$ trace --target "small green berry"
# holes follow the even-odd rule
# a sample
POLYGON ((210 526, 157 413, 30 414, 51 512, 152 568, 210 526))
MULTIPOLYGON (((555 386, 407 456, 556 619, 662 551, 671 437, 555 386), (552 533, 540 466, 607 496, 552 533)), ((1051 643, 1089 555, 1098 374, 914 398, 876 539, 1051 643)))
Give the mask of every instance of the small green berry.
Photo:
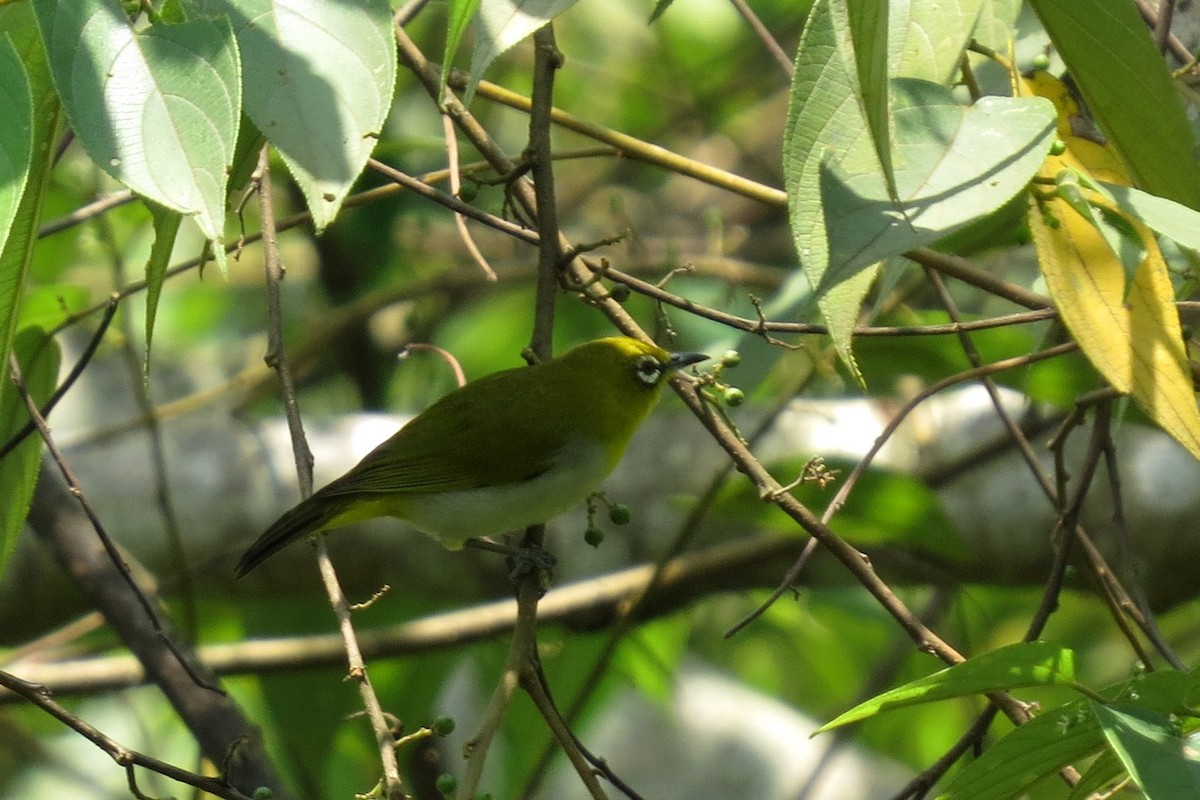
POLYGON ((631 291, 628 285, 621 283, 614 283, 610 291, 610 296, 619 303, 624 303, 630 297, 631 291))
POLYGON ((1050 61, 1049 56, 1043 53, 1033 57, 1031 64, 1034 70, 1044 71, 1050 68, 1050 61))
POLYGON ((444 715, 440 715, 434 719, 430 727, 434 734, 442 737, 450 735, 454 730, 456 724, 454 718, 444 715))
POLYGON ((478 195, 479 189, 478 185, 471 183, 466 183, 461 186, 458 195, 460 200, 469 203, 474 201, 478 195))
POLYGON ((275 794, 271 788, 266 786, 261 786, 256 788, 252 796, 254 800, 274 800, 275 794))
POLYGON ((739 388, 731 386, 725 389, 723 393, 722 398, 726 405, 733 407, 741 406, 745 400, 744 392, 739 388))
POLYGON ((1061 139, 1056 138, 1053 142, 1050 149, 1050 154, 1054 156, 1060 156, 1066 152, 1066 143, 1061 139))
POLYGON ((591 526, 586 529, 584 535, 584 542, 597 549, 605 537, 604 531, 597 527, 591 526))
POLYGON ((615 503, 609 507, 609 517, 611 522, 616 525, 628 525, 631 519, 631 513, 629 507, 623 503, 615 503))
POLYGON ((436 780, 435 784, 438 791, 445 797, 451 797, 456 793, 457 787, 457 779, 452 775, 447 773, 439 776, 436 780))
POLYGON ((734 349, 730 349, 725 352, 720 361, 721 365, 728 368, 732 368, 738 366, 741 362, 742 358, 740 352, 734 349))

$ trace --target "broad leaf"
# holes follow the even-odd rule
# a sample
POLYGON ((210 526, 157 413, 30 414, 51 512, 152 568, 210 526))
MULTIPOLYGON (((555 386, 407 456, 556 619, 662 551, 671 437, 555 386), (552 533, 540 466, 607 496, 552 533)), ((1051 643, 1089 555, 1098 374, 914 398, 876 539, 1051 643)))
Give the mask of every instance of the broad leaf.
POLYGON ((1041 170, 1043 191, 1031 193, 1028 220, 1043 277, 1065 324, 1091 363, 1116 390, 1133 396, 1149 417, 1200 459, 1200 418, 1180 322, 1174 305, 1175 295, 1169 271, 1155 237, 1139 218, 1127 214, 1100 191, 1093 190, 1097 170, 1116 182, 1125 182, 1124 172, 1107 147, 1070 132, 1075 103, 1052 81, 1043 76, 1024 85, 1054 99, 1059 118, 1058 131, 1067 148, 1059 155, 1048 157, 1041 170), (1110 234, 1090 211, 1093 204, 1111 221, 1118 221, 1140 244, 1131 278, 1126 263, 1129 259, 1124 233, 1110 234), (1078 177, 1072 184, 1060 180, 1064 172, 1078 177))
MULTIPOLYGON (((6 37, 17 57, 32 105, 25 119, 30 125, 31 159, 23 170, 16 154, 11 155, 9 180, 18 180, 22 170, 26 175, 22 191, 14 193, 9 189, 8 200, 17 199, 17 205, 5 227, 5 240, 0 248, 0 385, 8 385, 9 355, 21 310, 22 293, 40 218, 42 204, 53 159, 53 148, 49 146, 58 128, 61 109, 54 91, 38 28, 30 4, 23 3, 0 6, 0 33, 6 37)), ((15 131, 0 136, 9 136, 6 152, 21 138, 20 92, 14 89, 15 78, 12 74, 12 61, 8 59, 6 85, 13 94, 15 131)), ((8 119, 6 110, 5 124, 0 127, 7 127, 8 119)))
POLYGON ((33 110, 29 84, 24 68, 10 38, 0 34, 0 108, 4 109, 4 124, 0 126, 0 252, 4 249, 21 201, 30 171, 33 153, 33 110))
POLYGON ((1103 184, 1104 189, 1120 209, 1130 216, 1138 218, 1149 228, 1192 250, 1200 251, 1200 212, 1171 200, 1130 187, 1111 184, 1103 184))
POLYGON ((978 19, 972 37, 976 42, 998 52, 1005 52, 1015 37, 1016 21, 1022 4, 1021 0, 982 0, 978 19))
POLYGON ((58 92, 78 139, 95 163, 117 180, 163 206, 194 217, 206 238, 218 242, 222 240, 227 179, 240 118, 241 98, 238 55, 227 23, 200 18, 173 25, 157 24, 136 32, 116 0, 33 0, 58 92))
POLYGON ((1092 702, 1091 706, 1110 747, 1120 760, 1134 782, 1144 793, 1147 798, 1187 798, 1200 797, 1200 759, 1195 749, 1186 744, 1177 734, 1170 719, 1165 715, 1130 706, 1119 707, 1102 705, 1092 702))
POLYGON ((469 102, 479 81, 490 64, 499 56, 529 36, 574 5, 577 0, 481 0, 474 22, 475 47, 470 67, 470 79, 463 100, 469 102))
MULTIPOLYGON (((953 778, 940 796, 941 800, 1007 800, 1023 795, 1033 783, 1063 767, 1094 755, 1105 747, 1105 739, 1089 700, 1080 700, 1055 708, 1046 710, 1029 722, 1015 729, 987 749, 953 778)), ((1161 713, 1173 713, 1185 707, 1197 684, 1197 674, 1162 671, 1143 675, 1105 691, 1105 695, 1127 704, 1136 703, 1140 708, 1161 713)))
POLYGON ((871 717, 882 712, 929 702, 1030 686, 1069 685, 1074 684, 1073 652, 1050 643, 1034 641, 1012 644, 973 658, 877 696, 840 715, 816 731, 822 732, 871 717))
MULTIPOLYGON (((42 439, 34 431, 0 461, 0 496, 5 500, 0 506, 0 575, 8 561, 31 504, 41 463, 42 439)), ((19 332, 13 341, 13 352, 21 366, 25 386, 36 404, 42 405, 54 390, 59 364, 58 344, 39 328, 26 328, 19 332)), ((7 442, 30 421, 27 405, 12 382, 7 380, 0 388, 0 445, 7 442)))
POLYGON ((984 0, 943 0, 939 2, 924 0, 893 1, 879 4, 889 6, 893 20, 892 29, 901 31, 902 40, 898 48, 899 62, 894 71, 895 75, 922 79, 945 85, 951 84, 960 70, 962 54, 980 17, 984 0))
POLYGON ((997 208, 1021 190, 1036 171, 1053 138, 1053 108, 1046 102, 1029 98, 985 98, 972 107, 960 107, 944 86, 903 78, 892 81, 896 187, 903 210, 894 208, 858 91, 858 70, 848 31, 849 23, 843 4, 820 0, 813 6, 799 46, 785 131, 784 166, 791 227, 802 269, 817 292, 819 305, 840 356, 857 377, 849 337, 868 281, 830 293, 836 287, 876 262, 928 243, 997 208))
POLYGON ((822 289, 832 286, 877 261, 929 243, 1000 207, 1025 187, 1038 170, 1053 139, 1053 109, 1049 103, 1037 98, 985 97, 969 108, 957 104, 946 87, 908 78, 894 81, 897 184, 905 214, 891 210, 885 187, 867 158, 850 157, 822 164, 820 172, 820 197, 824 210, 829 243, 829 263, 818 285, 822 289))
POLYGON ((889 23, 889 4, 871 0, 846 0, 846 11, 857 70, 857 86, 872 143, 890 199, 898 203, 893 167, 890 128, 888 27, 889 23))
POLYGON ((371 154, 390 109, 395 80, 396 52, 387 0, 362 0, 352 3, 319 0, 190 0, 186 5, 197 13, 226 16, 231 21, 243 62, 245 113, 281 155, 303 192, 318 232, 331 222, 371 154))

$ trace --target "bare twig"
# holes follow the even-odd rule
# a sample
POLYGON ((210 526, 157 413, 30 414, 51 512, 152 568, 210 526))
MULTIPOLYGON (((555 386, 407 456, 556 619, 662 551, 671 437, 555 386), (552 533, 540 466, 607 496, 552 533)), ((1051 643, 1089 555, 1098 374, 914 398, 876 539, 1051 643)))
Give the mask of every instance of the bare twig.
POLYGON ((200 790, 205 793, 228 800, 251 800, 248 795, 229 785, 223 780, 198 774, 128 748, 115 741, 53 700, 48 690, 44 687, 21 679, 7 672, 0 671, 0 685, 46 712, 97 746, 128 772, 130 781, 134 780, 133 766, 139 766, 200 790))
MULTIPOLYGON (((63 381, 55 390, 39 410, 41 416, 46 419, 58 403, 79 378, 92 359, 110 324, 119 306, 115 294, 104 307, 105 311, 100 323, 76 363, 63 381)), ((37 429, 32 419, 0 447, 0 459, 2 459, 25 439, 37 429)))
MULTIPOLYGON (((283 270, 279 260, 270 178, 269 145, 263 145, 256 175, 260 199, 268 321, 268 349, 265 360, 279 375, 284 406, 289 428, 302 499, 312 495, 312 455, 305 436, 291 373, 287 362, 282 335, 282 306, 280 286, 283 278, 283 270)), ((316 536, 317 558, 320 573, 336 617, 345 648, 350 677, 356 682, 375 737, 381 760, 385 790, 389 800, 402 800, 405 794, 394 747, 394 738, 368 676, 351 618, 350 605, 343 592, 329 556, 323 536, 316 536)))
POLYGON ((772 34, 750 7, 746 0, 731 0, 732 5, 745 20, 786 76, 790 79, 795 71, 792 61, 772 34))
MULTIPOLYGON (((443 130, 448 158, 448 170, 450 177, 451 194, 456 197, 460 196, 461 184, 457 140, 452 121, 446 116, 442 114, 443 130)), ((465 218, 461 212, 455 211, 454 216, 455 223, 464 244, 472 258, 480 267, 487 280, 495 282, 498 277, 476 244, 467 227, 465 218)))

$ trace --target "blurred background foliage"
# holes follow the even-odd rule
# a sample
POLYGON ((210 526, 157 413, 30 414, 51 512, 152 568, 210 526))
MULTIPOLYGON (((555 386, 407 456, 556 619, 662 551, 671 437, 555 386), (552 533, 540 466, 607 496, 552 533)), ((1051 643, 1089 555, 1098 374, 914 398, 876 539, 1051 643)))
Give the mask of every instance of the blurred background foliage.
MULTIPOLYGON (((415 413, 454 386, 443 360, 424 350, 396 359, 409 342, 432 343, 455 355, 470 378, 517 364, 532 323, 534 249, 475 225, 472 232, 501 280, 487 283, 470 261, 447 210, 404 192, 345 211, 320 238, 304 225, 283 232, 285 339, 299 377, 305 418, 327 420, 362 411, 415 413)), ((880 690, 926 674, 940 665, 914 648, 884 612, 829 559, 818 556, 799 586, 733 639, 723 633, 765 597, 783 571, 765 568, 736 591, 699 590, 671 612, 629 631, 576 718, 583 741, 631 690, 666 717, 683 675, 713 672, 793 712, 822 722, 880 690)), ((565 62, 554 87, 557 107, 710 165, 778 187, 789 81, 726 0, 678 0, 653 25, 648 2, 581 2, 554 25, 565 62)), ((599 252, 618 267, 699 303, 753 319, 757 297, 779 318, 804 318, 807 301, 784 208, 770 208, 632 160, 596 154, 558 162, 556 176, 562 229, 574 243, 627 235, 599 252)), ((893 461, 868 473, 834 527, 858 547, 884 549, 880 564, 899 569, 899 592, 943 637, 967 652, 983 652, 1020 638, 1039 594, 1050 526, 1029 521, 1025 490, 1013 490, 1012 518, 975 519, 981 527, 1010 531, 1018 566, 1002 564, 1003 541, 980 557, 970 516, 948 510, 942 490, 965 470, 989 470, 989 457, 963 462, 942 484, 922 470, 941 451, 965 451, 974 440, 972 416, 928 421, 893 461)), ((235 643, 255 637, 330 633, 334 622, 305 548, 240 585, 232 582, 232 560, 293 491, 284 487, 201 553, 183 569, 130 530, 127 545, 153 562, 170 609, 200 644, 235 643)), ((230 261, 224 278, 214 266, 173 276, 164 286, 154 337, 150 390, 156 403, 176 401, 239 374, 260 375, 266 328, 260 249, 252 244, 230 261)), ((346 797, 373 784, 379 764, 356 696, 335 664, 228 678, 228 687, 261 727, 299 797, 346 797)), ((863 398, 821 337, 790 337, 795 349, 781 348, 634 295, 625 306, 646 328, 694 350, 740 349, 744 363, 726 374, 750 399, 730 413, 747 432, 782 399, 797 395, 800 412, 820 418, 863 398)), ((505 568, 496 558, 452 553, 383 526, 359 554, 359 540, 332 542, 358 600, 387 580, 394 590, 355 618, 361 628, 378 629, 507 595, 505 568), (403 551, 386 569, 371 561, 386 549, 403 551)), ((432 776, 451 769, 504 661, 508 639, 500 633, 465 645, 370 662, 383 705, 411 730, 447 712, 461 720, 455 736, 402 751, 419 797, 433 797, 432 776)), ((149 211, 132 202, 38 241, 24 311, 53 324, 138 279, 152 240, 149 211)), ((859 338, 855 350, 867 384, 865 414, 842 418, 818 441, 778 445, 777 475, 796 475, 814 453, 845 476, 884 419, 918 389, 970 367, 955 336, 859 338)), ((123 776, 36 710, 11 704, 0 708, 0 794, 12 798, 125 796, 123 776)), ((563 524, 564 582, 658 557, 675 530, 651 530, 638 516, 677 525, 721 465, 709 455, 661 482, 672 493, 660 515, 633 501, 633 533, 614 527, 598 553, 584 552, 579 518, 563 524)), ((870 763, 891 762, 914 774, 944 754, 982 707, 979 701, 951 701, 876 717, 849 733, 870 763)), ((1044 637, 1077 650, 1082 683, 1101 687, 1134 673, 1136 659, 1084 580, 1073 580, 1044 637)), ((67 701, 80 715, 179 764, 197 766, 189 736, 152 689, 131 689, 67 701)), ((401 70, 393 109, 374 156, 414 176, 443 169, 447 159, 437 110, 410 75, 401 70)), ((556 774, 540 767, 552 740, 530 705, 521 698, 507 717, 486 784, 495 798, 523 796, 556 774)), ((1004 373, 997 380, 1031 404, 1031 424, 1047 431, 1099 378, 1080 356, 1066 356, 1004 373)), ((564 710, 572 704, 613 636, 602 621, 542 627, 541 650, 550 686, 564 710)), ((799 531, 735 474, 719 487, 692 548, 756 534, 795 539, 799 531)), ((1037 286, 1036 272, 1019 219, 1002 209, 959 248, 1014 283, 1037 286)), ((948 321, 918 270, 892 265, 871 298, 874 325, 925 325, 948 321)), ((32 611, 10 593, 20 575, 8 574, 6 661, 16 660, 37 637, 86 611, 62 580, 45 578, 55 595, 32 611)), ((126 389, 139 381, 145 298, 127 296, 92 368, 126 389)), ((118 188, 71 145, 55 169, 43 217, 57 219, 118 188)), ((258 425, 280 414, 273 381, 263 374, 206 403, 210 425, 258 425)), ((137 413, 94 386, 75 399, 55 428, 77 442, 137 413)), ((981 331, 971 337, 985 362, 1026 354, 1059 335, 1050 322, 981 331)), ((1187 663, 1200 655, 1192 593, 1169 592, 1160 624, 1187 663)), ((564 293, 557 318, 556 349, 613 331, 601 314, 564 293)), ((470 109, 509 153, 520 153, 527 138, 527 115, 477 98, 470 109)), ((771 741, 778 769, 797 753, 845 746, 841 734, 788 742, 748 713, 743 737, 771 741)), ((755 10, 786 51, 795 52, 808 4, 763 2, 755 10)), ((524 44, 495 62, 486 78, 528 95, 533 49, 524 44)), ((84 635, 40 644, 46 659, 109 653, 116 643, 101 626, 84 635)), ((433 2, 407 28, 428 54, 440 53, 446 9, 433 2)), ((663 442, 704 438, 671 397, 655 424, 663 442)), ((505 215, 505 187, 485 170, 466 179, 476 206, 505 215)), ((970 317, 1012 312, 1014 307, 963 283, 951 291, 970 317)), ((637 471, 642 449, 622 468, 649 494, 662 493, 654 469, 637 471)), ((304 209, 298 190, 280 179, 276 204, 281 218, 304 209)), ((253 201, 228 224, 228 238, 259 229, 253 201)), ((796 496, 819 510, 837 488, 801 487, 796 496)), ((596 145, 559 129, 553 147, 564 154, 596 145)), ((196 256, 203 242, 187 232, 176 246, 176 259, 196 256)), ((93 313, 64 333, 76 351, 96 317, 93 313)), ((263 467, 244 449, 245 463, 216 465, 236 477, 263 467)), ((627 749, 654 748, 632 727, 621 732, 627 749)), ((1043 689, 1037 698, 1052 706, 1071 694, 1043 689)), ((1030 796, 1062 797, 1062 785, 1051 782, 1030 796)), ((143 789, 160 795, 178 790, 148 778, 143 789)), ((1042 43, 1046 37, 1025 17, 1025 36, 1042 43)), ((12 570, 47 569, 30 555, 12 570)), ((1137 413, 1127 408, 1127 430, 1143 428, 1137 413)), ((803 797, 795 786, 762 797, 803 797)), ((355 190, 383 184, 369 171, 355 190)), ((1015 480, 1010 472, 994 471, 986 482, 1015 480)), ((203 520, 183 516, 184 537, 203 520)), ((251 504, 253 496, 207 501, 251 504)), ((129 493, 151 498, 148 482, 129 493)), ((663 767, 677 771, 664 744, 663 767)))

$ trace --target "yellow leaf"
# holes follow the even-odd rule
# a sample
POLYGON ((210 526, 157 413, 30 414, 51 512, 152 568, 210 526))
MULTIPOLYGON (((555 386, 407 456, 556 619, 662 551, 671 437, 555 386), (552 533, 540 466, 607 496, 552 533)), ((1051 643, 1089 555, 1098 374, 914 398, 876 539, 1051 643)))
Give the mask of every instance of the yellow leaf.
POLYGON ((1063 159, 1066 166, 1088 174, 1092 179, 1114 184, 1129 186, 1131 182, 1127 171, 1114 150, 1106 145, 1104 138, 1084 112, 1072 93, 1062 81, 1045 71, 1036 71, 1023 79, 1024 93, 1049 99, 1057 111, 1057 134, 1067 147, 1063 159))
MULTIPOLYGON (((1138 219, 1127 216, 1101 196, 1088 198, 1111 214, 1121 214, 1137 232, 1146 255, 1137 268, 1126 293, 1125 273, 1120 259, 1094 224, 1058 195, 1039 196, 1035 191, 1030 197, 1028 219, 1041 270, 1061 318, 1089 360, 1116 390, 1131 395, 1152 419, 1200 460, 1200 419, 1180 323, 1174 304, 1174 292, 1165 262, 1152 233, 1138 219)), ((1050 182, 1068 165, 1088 175, 1080 159, 1049 157, 1039 175, 1050 182)))

